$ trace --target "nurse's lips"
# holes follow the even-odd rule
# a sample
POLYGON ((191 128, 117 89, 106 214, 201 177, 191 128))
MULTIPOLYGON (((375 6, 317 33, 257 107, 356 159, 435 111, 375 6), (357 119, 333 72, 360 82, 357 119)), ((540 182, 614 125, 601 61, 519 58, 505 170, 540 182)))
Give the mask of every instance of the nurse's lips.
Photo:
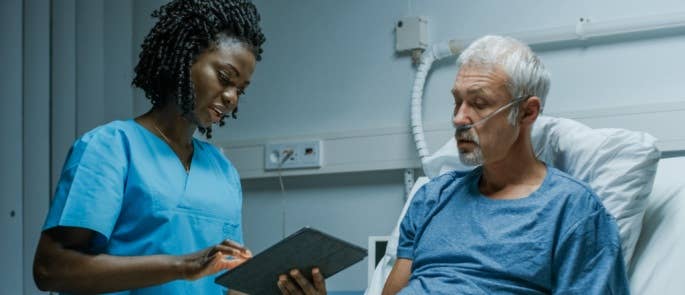
POLYGON ((222 104, 218 104, 218 103, 210 106, 209 109, 212 110, 219 120, 220 119, 221 119, 226 110, 226 109, 222 104))

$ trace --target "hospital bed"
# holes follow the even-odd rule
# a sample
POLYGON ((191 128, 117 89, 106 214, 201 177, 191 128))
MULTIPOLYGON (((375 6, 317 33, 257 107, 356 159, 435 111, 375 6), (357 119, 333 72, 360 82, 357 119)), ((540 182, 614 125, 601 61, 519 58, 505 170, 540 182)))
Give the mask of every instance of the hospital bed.
MULTIPOLYGON (((656 139, 648 134, 620 129, 593 129, 572 120, 540 116, 533 129, 533 146, 538 157, 547 163, 588 183, 598 195, 609 212, 616 218, 620 231, 625 261, 627 265, 630 286, 632 294, 685 294, 685 280, 682 276, 685 271, 685 172, 685 157, 661 158, 661 154, 655 145, 656 139)), ((405 205, 397 221, 397 225, 389 238, 385 254, 370 276, 370 282, 365 294, 370 295, 380 294, 386 279, 396 259, 397 240, 399 236, 399 225, 415 192, 431 178, 451 170, 461 170, 472 169, 460 164, 454 139, 451 139, 423 163, 426 176, 418 179, 408 195, 405 205)))

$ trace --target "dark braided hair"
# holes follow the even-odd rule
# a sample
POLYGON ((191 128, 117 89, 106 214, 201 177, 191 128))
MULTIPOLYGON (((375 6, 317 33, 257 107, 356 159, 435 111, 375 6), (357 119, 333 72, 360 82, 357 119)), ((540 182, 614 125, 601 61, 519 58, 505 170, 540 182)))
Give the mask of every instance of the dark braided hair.
MULTIPOLYGON (((195 94, 190 75, 191 68, 197 57, 203 52, 219 43, 219 38, 234 38, 255 54, 256 60, 261 60, 261 45, 266 41, 259 25, 260 16, 253 4, 246 0, 173 0, 152 13, 152 17, 158 18, 158 21, 144 40, 132 84, 144 90, 146 96, 156 108, 173 101, 179 106, 184 116, 189 114, 194 108, 195 94)), ((208 138, 211 138, 211 127, 205 128, 199 125, 198 129, 208 138)), ((237 107, 230 116, 236 119, 237 107)), ((224 118, 219 121, 220 126, 225 125, 224 118)))

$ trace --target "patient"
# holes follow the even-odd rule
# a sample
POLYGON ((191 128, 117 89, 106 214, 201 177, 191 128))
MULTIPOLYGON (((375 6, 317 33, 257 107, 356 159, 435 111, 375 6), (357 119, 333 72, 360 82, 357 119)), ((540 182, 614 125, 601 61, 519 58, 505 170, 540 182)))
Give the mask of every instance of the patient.
POLYGON ((402 222, 396 262, 385 284, 383 294, 629 294, 617 225, 587 185, 535 158, 531 143, 531 129, 543 107, 550 83, 549 75, 540 60, 525 44, 507 37, 487 36, 474 41, 458 58, 459 69, 453 89, 455 135, 462 163, 479 167, 469 172, 451 172, 435 178, 417 192, 402 222))

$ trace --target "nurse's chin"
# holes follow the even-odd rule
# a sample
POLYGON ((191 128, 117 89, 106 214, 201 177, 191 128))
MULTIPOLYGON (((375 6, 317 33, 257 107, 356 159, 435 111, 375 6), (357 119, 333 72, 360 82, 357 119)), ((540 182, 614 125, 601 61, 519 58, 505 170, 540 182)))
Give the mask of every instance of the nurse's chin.
POLYGON ((198 118, 198 125, 201 127, 206 128, 213 127, 213 125, 214 125, 218 126, 220 121, 220 120, 210 117, 206 117, 208 118, 198 118))
POLYGON ((213 122, 208 120, 197 120, 200 122, 197 122, 198 127, 205 128, 209 128, 216 124, 218 127, 218 122, 216 123, 213 122))

